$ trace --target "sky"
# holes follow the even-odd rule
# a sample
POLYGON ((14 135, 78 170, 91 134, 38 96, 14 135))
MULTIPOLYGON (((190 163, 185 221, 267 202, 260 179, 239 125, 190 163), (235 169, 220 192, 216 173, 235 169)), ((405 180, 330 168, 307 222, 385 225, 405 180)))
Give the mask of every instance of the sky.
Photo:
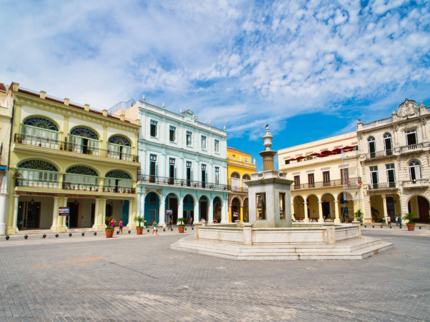
POLYGON ((108 109, 121 101, 146 97, 147 102, 160 106, 164 103, 170 111, 190 109, 198 115, 200 121, 227 129, 228 145, 253 154, 260 170, 263 166, 258 153, 263 150, 261 137, 265 134, 264 126, 268 123, 274 139, 272 149, 276 150, 355 130, 358 119, 367 122, 387 117, 407 98, 430 105, 430 3, 425 1, 382 0, 342 1, 266 1, 182 0, 132 1, 122 0, 84 1, 0 0, 0 24, 2 47, 0 51, 0 81, 9 84, 13 81, 26 88, 46 91, 51 95, 91 106, 96 109, 108 109))

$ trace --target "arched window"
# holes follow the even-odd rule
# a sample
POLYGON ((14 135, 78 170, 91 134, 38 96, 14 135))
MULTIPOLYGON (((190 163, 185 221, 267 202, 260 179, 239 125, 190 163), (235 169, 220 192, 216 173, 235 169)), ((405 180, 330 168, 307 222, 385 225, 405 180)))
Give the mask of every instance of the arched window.
POLYGON ((369 154, 370 158, 374 158, 376 156, 376 152, 375 139, 374 137, 370 137, 368 138, 368 142, 369 154))
POLYGON ((241 183, 240 176, 237 172, 233 172, 231 175, 230 182, 231 180, 231 190, 234 191, 240 191, 241 187, 241 183))
POLYGON ((126 138, 118 135, 114 135, 109 138, 108 143, 108 157, 111 158, 123 160, 132 161, 131 148, 131 142, 126 138))
POLYGON ((411 179, 414 183, 417 180, 421 179, 421 170, 420 163, 417 161, 411 161, 409 164, 410 181, 411 179))
POLYGON ((393 154, 392 147, 392 137, 390 133, 385 133, 383 137, 384 139, 384 143, 386 155, 391 155, 393 154))
POLYGON ((105 182, 104 191, 106 192, 129 193, 133 192, 132 184, 132 180, 131 176, 127 173, 121 170, 113 170, 108 172, 105 176, 105 182))
POLYGON ((22 186, 36 187, 53 188, 58 188, 58 171, 57 167, 50 163, 46 161, 40 160, 29 160, 19 163, 18 166, 19 170, 18 171, 19 175, 17 181, 17 185, 22 186))
POLYGON ((248 174, 244 174, 243 176, 243 180, 250 180, 251 179, 249 175, 248 174))
POLYGON ((22 134, 19 141, 21 143, 43 147, 50 148, 59 149, 58 134, 58 129, 57 125, 53 122, 49 120, 42 117, 35 116, 33 117, 29 117, 24 120, 22 128, 22 134))
POLYGON ((248 187, 245 182, 250 180, 251 179, 249 174, 244 174, 242 178, 242 188, 244 192, 247 192, 248 191, 248 187))
POLYGON ((63 184, 65 189, 82 190, 90 190, 98 191, 98 175, 96 171, 91 168, 86 166, 79 165, 77 166, 72 166, 66 170, 65 180, 63 184))
POLYGON ((98 136, 96 132, 86 127, 77 126, 73 128, 70 133, 70 140, 71 146, 74 152, 87 154, 94 155, 99 155, 99 145, 98 136))

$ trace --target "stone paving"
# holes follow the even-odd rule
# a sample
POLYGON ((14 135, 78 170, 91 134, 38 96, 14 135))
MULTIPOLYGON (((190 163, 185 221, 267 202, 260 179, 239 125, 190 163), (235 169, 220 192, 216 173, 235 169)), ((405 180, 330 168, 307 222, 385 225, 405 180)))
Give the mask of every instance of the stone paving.
POLYGON ((43 240, 33 236, 28 240, 0 240, 0 321, 275 321, 430 321, 430 233, 429 229, 413 232, 397 229, 363 228, 363 235, 381 238, 394 244, 394 248, 371 258, 355 261, 246 261, 242 262, 170 250, 170 244, 183 236, 176 232, 162 233, 158 236, 122 236, 112 239, 94 237, 62 236, 58 239, 43 240))

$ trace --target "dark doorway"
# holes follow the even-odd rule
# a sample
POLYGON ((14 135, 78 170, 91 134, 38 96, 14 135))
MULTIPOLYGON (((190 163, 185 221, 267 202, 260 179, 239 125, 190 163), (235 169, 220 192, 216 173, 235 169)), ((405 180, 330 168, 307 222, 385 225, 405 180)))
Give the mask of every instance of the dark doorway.
POLYGON ((156 162, 150 162, 150 179, 149 181, 153 183, 155 183, 156 179, 156 162))
POLYGON ((170 164, 169 169, 169 184, 174 184, 175 172, 175 166, 172 164, 170 164))
POLYGON ((322 204, 323 218, 329 218, 331 217, 330 212, 330 203, 328 202, 323 202, 322 204))
POLYGON ((40 211, 41 203, 39 202, 28 202, 27 205, 28 208, 27 213, 27 218, 25 221, 26 227, 24 228, 31 229, 39 228, 40 218, 40 211))
MULTIPOLYGON (((178 217, 178 202, 177 198, 169 198, 169 210, 172 210, 172 223, 175 224, 176 224, 178 217)), ((166 223, 167 223, 169 218, 166 218, 166 223)))
POLYGON ((418 196, 418 203, 419 217, 414 221, 421 223, 430 223, 429 214, 429 202, 424 198, 420 196, 418 196))
POLYGON ((200 220, 203 219, 204 219, 206 222, 208 218, 207 217, 207 202, 205 199, 204 201, 200 201, 200 220))
POLYGON ((388 215, 391 219, 391 222, 395 222, 395 201, 394 197, 388 196, 386 197, 387 213, 387 217, 388 215))
POLYGON ((72 228, 76 228, 78 227, 79 211, 79 202, 71 202, 67 204, 70 209, 70 214, 69 218, 70 222, 70 227, 72 228))
POLYGON ((87 154, 88 149, 89 151, 88 146, 88 139, 84 138, 82 140, 83 147, 82 145, 82 152, 83 154, 87 154))
POLYGON ((187 186, 191 186, 191 168, 189 167, 187 167, 187 186))
MULTIPOLYGON (((109 205, 107 202, 106 207, 106 218, 110 218, 112 216, 113 212, 113 206, 110 202, 109 205)), ((109 226, 110 226, 110 224, 109 220, 106 219, 105 222, 106 225, 109 226)))
POLYGON ((91 207, 91 228, 94 224, 95 220, 95 204, 92 204, 91 207))

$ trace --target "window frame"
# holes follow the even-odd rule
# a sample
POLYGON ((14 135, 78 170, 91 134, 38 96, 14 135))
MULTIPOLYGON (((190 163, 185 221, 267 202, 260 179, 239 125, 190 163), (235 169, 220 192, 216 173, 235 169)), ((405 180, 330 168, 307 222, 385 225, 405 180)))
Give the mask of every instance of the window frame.
POLYGON ((153 138, 158 138, 158 121, 151 119, 150 122, 150 137, 153 138), (155 134, 155 136, 152 135, 153 126, 154 126, 155 134))
POLYGON ((176 137, 177 139, 176 131, 176 127, 171 125, 169 127, 169 142, 174 143, 176 143, 176 137), (173 132, 173 140, 171 139, 172 135, 173 132))
POLYGON ((188 147, 192 147, 193 145, 192 132, 187 130, 186 133, 186 146, 188 147), (190 138, 190 142, 188 142, 188 137, 190 138))

